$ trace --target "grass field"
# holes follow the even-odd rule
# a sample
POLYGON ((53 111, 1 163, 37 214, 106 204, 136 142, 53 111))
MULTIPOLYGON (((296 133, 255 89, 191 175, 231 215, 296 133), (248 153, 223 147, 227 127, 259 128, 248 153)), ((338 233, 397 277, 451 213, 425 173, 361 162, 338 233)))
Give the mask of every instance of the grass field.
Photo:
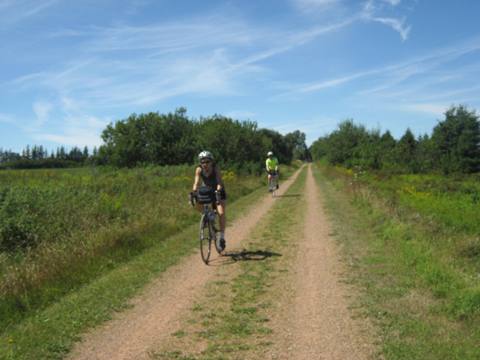
MULTIPOLYGON (((196 248, 198 213, 192 210, 187 200, 192 184, 192 166, 140 168, 130 170, 92 169, 18 171, 0 172, 1 194, 0 208, 4 217, 14 222, 18 214, 29 211, 35 221, 19 228, 28 230, 27 235, 42 227, 47 227, 41 235, 35 236, 32 244, 4 249, 1 255, 0 352, 1 359, 61 358, 83 330, 110 318, 112 313, 123 308, 129 299, 147 282, 196 248)), ((229 200, 229 219, 233 219, 248 208, 265 189, 265 178, 252 176, 239 176, 226 170, 224 174, 229 200)), ((296 167, 285 167, 285 177, 296 167)))
POLYGON ((346 259, 351 266, 352 281, 360 285, 364 292, 358 308, 366 310, 364 315, 374 319, 380 328, 384 354, 387 359, 480 359, 480 328, 478 324, 480 313, 479 239, 478 234, 479 215, 476 197, 478 186, 474 178, 460 179, 417 175, 382 177, 371 174, 356 174, 344 169, 321 166, 314 172, 326 195, 327 202, 338 240, 343 246, 346 259))

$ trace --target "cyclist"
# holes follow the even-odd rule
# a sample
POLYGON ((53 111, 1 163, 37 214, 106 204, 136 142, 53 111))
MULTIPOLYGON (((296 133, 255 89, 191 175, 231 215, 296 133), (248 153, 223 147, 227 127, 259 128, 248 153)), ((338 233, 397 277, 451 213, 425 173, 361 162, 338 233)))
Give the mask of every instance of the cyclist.
MULTIPOLYGON (((272 151, 267 152, 267 158, 265 163, 268 181, 268 184, 270 184, 274 176, 278 176, 278 160, 274 155, 272 151)), ((277 180, 276 187, 278 190, 278 182, 277 180)))
MULTIPOLYGON (((195 177, 193 185, 193 193, 197 192, 200 186, 206 186, 215 191, 216 202, 214 205, 219 216, 220 228, 220 232, 217 236, 216 240, 222 252, 226 246, 225 237, 226 217, 225 213, 226 207, 226 194, 220 170, 215 162, 212 153, 208 151, 203 151, 198 155, 199 163, 195 170, 195 177)), ((197 203, 197 209, 202 212, 202 206, 197 203)))

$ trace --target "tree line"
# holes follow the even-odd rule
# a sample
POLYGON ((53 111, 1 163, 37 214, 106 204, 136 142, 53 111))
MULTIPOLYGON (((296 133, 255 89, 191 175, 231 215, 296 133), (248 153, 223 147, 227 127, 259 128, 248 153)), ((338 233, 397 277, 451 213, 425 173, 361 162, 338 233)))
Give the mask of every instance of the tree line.
POLYGON ((85 164, 93 162, 98 153, 96 146, 91 154, 87 146, 82 149, 75 146, 68 151, 64 146, 57 147, 55 151, 50 152, 42 145, 28 145, 19 153, 0 148, 0 168, 21 168, 25 169, 30 168, 47 168, 66 167, 81 166, 85 164))
POLYGON ((133 114, 126 119, 111 124, 103 131, 102 136, 104 143, 99 149, 99 158, 102 163, 130 167, 145 164, 169 165, 178 164, 190 164, 197 161, 196 156, 202 150, 212 151, 218 163, 250 172, 257 172, 261 170, 268 151, 273 151, 281 163, 289 163, 294 159, 305 159, 308 153, 304 133, 297 131, 283 135, 271 129, 260 129, 255 121, 239 121, 220 115, 215 115, 198 119, 191 119, 187 117, 185 108, 179 108, 174 113, 162 114, 154 112, 139 115, 133 114))
POLYGON ((345 166, 349 168, 356 167, 393 172, 400 172, 423 173, 427 172, 458 173, 474 173, 480 171, 480 122, 475 110, 470 110, 465 106, 451 106, 445 113, 443 118, 434 128, 431 135, 426 134, 415 137, 409 128, 399 140, 394 139, 389 131, 382 133, 378 130, 368 130, 362 125, 355 124, 352 120, 346 120, 340 123, 337 129, 330 134, 319 138, 311 145, 310 150, 313 158, 317 160, 323 158, 332 164, 345 166))
POLYGON ((281 163, 289 163, 294 159, 305 159, 309 157, 305 134, 297 130, 285 135, 271 129, 259 128, 255 121, 240 121, 220 115, 216 115, 194 119, 186 116, 186 109, 182 107, 170 113, 164 114, 153 112, 138 115, 134 113, 127 118, 110 124, 104 129, 101 135, 103 143, 98 149, 94 148, 91 155, 87 147, 82 150, 76 146, 67 152, 63 146, 50 154, 41 146, 26 147, 21 154, 0 150, 0 167, 21 168, 78 166, 86 164, 109 165, 120 167, 131 167, 147 165, 166 165, 191 164, 197 161, 196 156, 201 150, 210 150, 220 164, 251 173, 261 171, 268 151, 273 151, 281 163))

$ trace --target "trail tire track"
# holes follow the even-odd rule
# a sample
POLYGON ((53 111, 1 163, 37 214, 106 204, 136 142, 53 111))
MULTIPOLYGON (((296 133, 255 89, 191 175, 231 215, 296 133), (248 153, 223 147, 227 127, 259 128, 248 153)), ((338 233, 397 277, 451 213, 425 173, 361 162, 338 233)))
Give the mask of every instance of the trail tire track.
POLYGON ((306 212, 304 234, 300 236, 298 253, 292 267, 294 273, 290 280, 290 299, 284 301, 282 314, 274 325, 274 330, 277 335, 276 346, 269 355, 272 359, 339 360, 353 360, 372 359, 375 351, 365 324, 352 319, 352 314, 348 307, 347 296, 351 295, 349 290, 342 281, 345 269, 342 265, 335 242, 330 235, 330 225, 323 211, 320 195, 312 174, 311 165, 309 165, 305 192, 306 212))

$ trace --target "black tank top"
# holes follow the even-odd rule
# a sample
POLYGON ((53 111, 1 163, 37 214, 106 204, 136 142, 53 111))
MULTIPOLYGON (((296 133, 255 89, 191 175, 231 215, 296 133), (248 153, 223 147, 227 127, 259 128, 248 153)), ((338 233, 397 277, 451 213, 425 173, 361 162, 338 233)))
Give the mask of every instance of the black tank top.
POLYGON ((218 183, 216 174, 217 172, 216 166, 214 164, 210 175, 208 177, 204 172, 203 170, 200 166, 201 172, 201 176, 203 184, 204 185, 216 190, 218 183))

